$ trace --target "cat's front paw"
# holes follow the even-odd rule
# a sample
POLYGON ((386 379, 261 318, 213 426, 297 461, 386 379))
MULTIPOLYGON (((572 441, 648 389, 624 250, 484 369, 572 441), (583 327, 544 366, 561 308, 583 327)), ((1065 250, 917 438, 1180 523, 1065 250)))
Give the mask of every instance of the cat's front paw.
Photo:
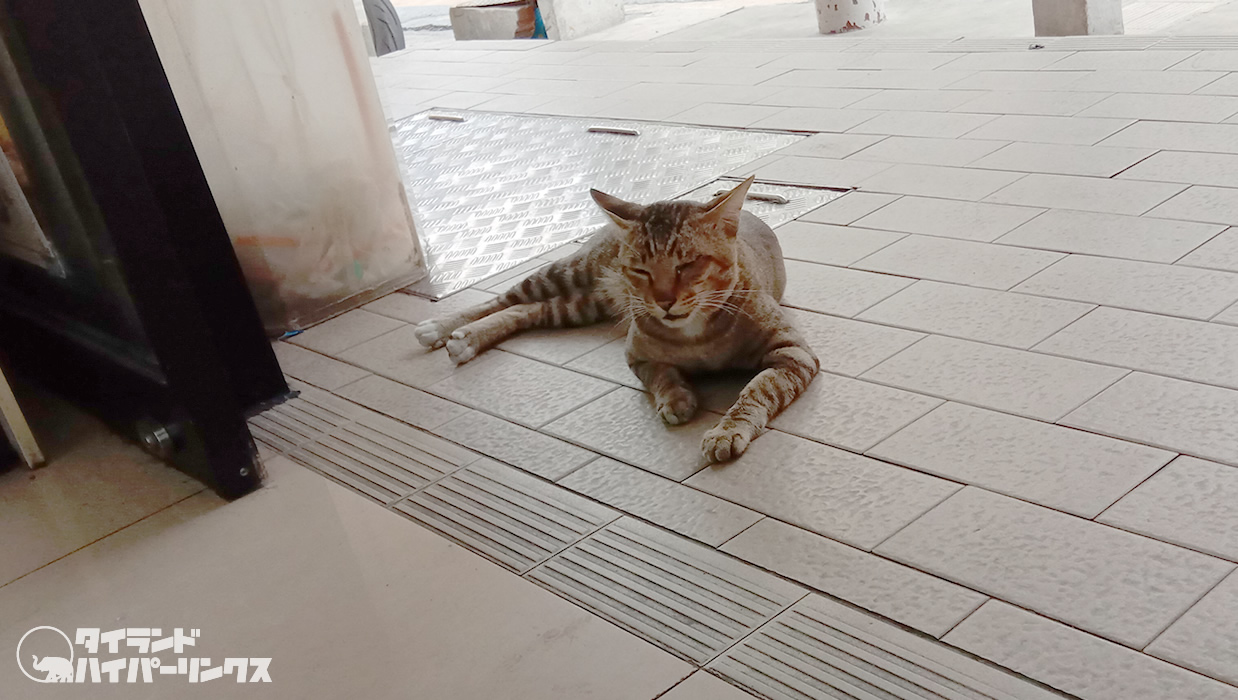
POLYGON ((737 421, 725 416, 718 424, 704 435, 702 446, 702 452, 707 461, 711 463, 725 462, 737 458, 744 453, 755 436, 756 430, 752 424, 745 421, 737 421))
POLYGON ((415 326, 414 331, 415 336, 422 345, 429 348, 436 349, 442 347, 446 344, 449 335, 446 329, 438 320, 428 320, 420 323, 415 326))
POLYGON ((453 332, 446 342, 446 346, 449 358, 457 365, 464 364, 478 355, 478 349, 476 339, 465 327, 453 332))
POLYGON ((691 421, 697 412, 698 404, 695 394, 687 388, 679 387, 669 392, 666 396, 659 397, 657 401, 657 410, 659 415, 665 423, 672 426, 681 425, 691 421))

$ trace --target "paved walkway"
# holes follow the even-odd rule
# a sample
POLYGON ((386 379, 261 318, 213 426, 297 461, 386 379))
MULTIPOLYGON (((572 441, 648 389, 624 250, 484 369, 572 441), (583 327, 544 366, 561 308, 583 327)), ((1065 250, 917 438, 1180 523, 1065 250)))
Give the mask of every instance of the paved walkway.
MULTIPOLYGON (((858 190, 780 229, 791 279, 786 301, 821 357, 825 374, 735 465, 701 469, 695 450, 710 416, 678 430, 663 429, 621 362, 621 342, 602 329, 521 337, 459 369, 415 346, 410 325, 453 305, 485 299, 487 283, 438 305, 394 294, 306 332, 279 351, 289 374, 519 468, 560 499, 574 492, 791 580, 1076 696, 1117 700, 1238 697, 1238 228, 1238 131, 1238 40, 1136 38, 1047 40, 1045 50, 1028 51, 1023 42, 847 39, 710 43, 478 43, 443 51, 410 51, 377 61, 394 118, 433 106, 819 132, 809 139, 741 170, 765 180, 858 190)), ((715 387, 710 405, 723 406, 734 387, 715 387)), ((743 674, 710 667, 744 684, 743 674)))

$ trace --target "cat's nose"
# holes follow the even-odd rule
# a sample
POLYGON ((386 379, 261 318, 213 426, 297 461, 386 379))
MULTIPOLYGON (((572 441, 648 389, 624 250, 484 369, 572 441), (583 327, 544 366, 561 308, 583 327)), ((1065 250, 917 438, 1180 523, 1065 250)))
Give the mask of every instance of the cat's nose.
POLYGON ((671 299, 669 300, 657 300, 656 302, 659 307, 665 311, 669 312, 672 307, 676 304, 677 299, 671 299))

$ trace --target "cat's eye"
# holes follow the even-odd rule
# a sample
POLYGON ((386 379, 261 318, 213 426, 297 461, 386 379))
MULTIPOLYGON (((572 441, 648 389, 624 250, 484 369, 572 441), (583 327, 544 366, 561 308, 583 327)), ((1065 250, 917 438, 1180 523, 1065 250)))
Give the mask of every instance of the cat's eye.
POLYGON ((641 276, 647 279, 652 279, 652 275, 650 271, 642 268, 634 268, 628 268, 629 272, 636 275, 641 276))
POLYGON ((698 268, 709 258, 706 256, 701 256, 693 260, 680 264, 675 269, 677 276, 681 276, 686 273, 689 269, 698 268))

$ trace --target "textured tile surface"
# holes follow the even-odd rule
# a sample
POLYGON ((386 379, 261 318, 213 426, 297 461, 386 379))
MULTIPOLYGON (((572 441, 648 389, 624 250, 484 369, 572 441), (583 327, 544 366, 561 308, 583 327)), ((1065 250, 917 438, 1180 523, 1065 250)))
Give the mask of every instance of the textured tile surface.
POLYGON ((789 306, 841 316, 852 316, 911 284, 914 280, 906 278, 790 260, 786 264, 788 279, 787 287, 782 302, 789 306))
POLYGON ((328 355, 336 355, 346 349, 393 330, 403 325, 397 320, 369 312, 363 309, 356 309, 318 325, 290 339, 289 342, 328 355))
POLYGON ((467 409, 457 404, 384 378, 371 375, 337 390, 337 394, 379 412, 421 428, 433 428, 465 413, 467 409))
POLYGON ((1017 286, 1015 291, 1168 315, 1206 320, 1238 299, 1238 274, 1180 266, 1077 255, 1071 255, 1017 286))
POLYGON ((1238 575, 1232 574, 1210 592, 1147 648, 1148 653, 1231 684, 1238 684, 1238 575))
POLYGON ((810 212, 801 217, 801 221, 841 225, 848 225, 876 211, 898 199, 898 195, 891 195, 853 191, 810 212))
POLYGON ((1238 154, 1195 153, 1189 152, 1163 151, 1152 156, 1124 172, 1120 177, 1126 179, 1230 187, 1238 186, 1238 154))
MULTIPOLYGON (((842 159, 881 140, 882 136, 855 134, 844 134, 827 133, 813 135, 777 152, 780 155, 793 155, 823 158, 842 159)), ((770 104, 779 104, 785 101, 788 106, 819 106, 823 107, 842 106, 831 104, 792 104, 792 100, 804 101, 814 99, 847 101, 854 97, 853 93, 864 95, 873 94, 874 91, 828 90, 824 91, 802 90, 790 90, 771 98, 770 104), (846 93, 844 97, 838 94, 846 93), (779 98, 785 94, 785 99, 779 98)))
POLYGON ((1184 265, 1238 272, 1238 228, 1231 228, 1219 234, 1181 259, 1178 263, 1184 265))
POLYGON ((546 483, 506 466, 486 460, 455 473, 396 505, 397 510, 423 525, 514 571, 523 572, 617 517, 618 513, 556 486, 546 483))
MULTIPOLYGON (((961 167, 996 150, 1002 146, 1002 142, 996 141, 941 138, 922 138, 898 136, 892 136, 849 157, 854 160, 863 160, 893 163, 950 166, 961 167)), ((867 125, 862 125, 858 130, 863 131, 867 125)))
MULTIPOLYGON (((1000 89, 982 93, 960 107, 959 111, 1005 115, 1052 116, 1071 116, 1107 97, 1108 93, 1067 92, 1061 91, 1020 91, 1000 89)), ((1005 54, 972 54, 978 59, 992 59, 1005 54)))
POLYGON ((546 426, 545 431, 609 456, 678 481, 694 473, 704 465, 701 449, 702 436, 717 420, 717 416, 701 415, 687 425, 672 427, 666 426, 656 413, 651 398, 647 394, 627 388, 621 388, 546 426))
POLYGON ((563 477, 597 456, 589 451, 518 425, 477 411, 469 412, 434 429, 438 435, 534 474, 552 480, 563 477))
POLYGON ((1238 436, 1232 428, 1238 421, 1238 391, 1142 373, 1133 373, 1061 420, 1063 424, 1238 465, 1238 436))
POLYGON ((1176 459, 1106 511, 1098 520, 1120 528, 1191 548, 1231 560, 1238 560, 1238 520, 1235 516, 1235 506, 1238 502, 1238 468, 1183 456, 1176 459))
POLYGON ((958 485, 775 431, 757 438, 738 461, 700 471, 687 482, 691 486, 780 519, 865 549, 871 548, 955 491, 958 485))
POLYGON ((998 239, 999 243, 1058 251, 1164 263, 1172 263, 1219 233, 1225 227, 1217 225, 1068 210, 1051 210, 998 239))
POLYGON ((1037 686, 999 671, 892 625, 813 594, 710 665, 710 669, 775 700, 824 700, 836 698, 968 698, 972 700, 1049 700, 1055 696, 1037 686))
POLYGON ((777 228, 777 236, 785 259, 844 266, 849 265, 901 238, 903 234, 861 228, 794 221, 777 228))
POLYGON ((1113 640, 1141 649, 1234 567, 1230 563, 969 486, 882 544, 878 553, 1113 640))
POLYGON ((622 336, 623 332, 610 323, 604 323, 582 328, 561 328, 525 331, 505 341, 499 346, 504 350, 548 363, 561 365, 596 349, 622 336))
POLYGON ((625 353, 626 345, 626 339, 619 339, 586 354, 568 363, 566 367, 573 370, 605 379, 612 382, 639 389, 644 387, 628 366, 625 353))
POLYGON ((722 546, 722 550, 767 569, 934 636, 941 636, 978 607, 986 599, 983 595, 910 568, 776 520, 765 519, 722 546))
POLYGON ((1231 225, 1238 225, 1238 191, 1227 188, 1193 186, 1148 212, 1148 216, 1159 217, 1189 221, 1217 223, 1231 225))
POLYGON ((449 358, 445 350, 433 350, 423 347, 415 336, 415 326, 408 325, 343 351, 339 355, 341 359, 407 385, 424 389, 456 372, 457 368, 449 358))
POLYGON ((1164 662, 998 601, 990 601, 944 638, 948 643, 1079 697, 1097 700, 1165 700, 1172 698, 1199 700, 1233 700, 1238 697, 1238 690, 1164 662))
POLYGON ((366 311, 394 318, 414 324, 427 320, 452 314, 493 299, 495 295, 473 288, 467 288, 438 301, 403 293, 390 294, 370 303, 363 307, 366 311))
POLYGON ((992 120, 994 116, 988 115, 925 111, 888 111, 874 117, 851 129, 853 133, 881 134, 914 137, 958 138, 992 120))
POLYGON ((1034 348, 1040 352, 1114 365, 1216 385, 1238 388, 1238 329, 1222 325, 1112 308, 1100 307, 1034 348))
POLYGON ((803 596, 803 589, 705 547, 625 517, 534 570, 528 577, 620 626, 686 659, 702 664, 803 596))
POLYGON ((1058 144, 1092 145, 1130 125, 1132 120, 1048 116, 1004 115, 967 134, 968 138, 1058 144))
POLYGON ((1197 95, 1116 94, 1081 112, 1079 116, 1129 118, 1153 121, 1209 122, 1219 122, 1238 112, 1238 98, 1223 96, 1197 95))
POLYGON ((862 187, 866 190, 895 194, 915 195, 977 201, 1018 180, 1024 175, 972 169, 909 164, 901 164, 889 168, 878 174, 863 181, 862 187))
POLYGON ((1029 348, 1082 316, 1094 307, 1086 304, 928 281, 918 282, 859 315, 858 319, 983 342, 1021 348, 1029 348))
POLYGON ((923 393, 1044 420, 1055 420, 1097 394, 1124 374, 1124 370, 1012 349, 938 336, 930 336, 864 374, 862 378, 923 393))
POLYGON ((863 161, 837 160, 816 157, 787 156, 775 158, 754 170, 758 179, 795 184, 843 188, 856 186, 862 181, 890 167, 890 164, 863 161))
POLYGON ((610 459, 601 458, 574 472, 558 482, 562 486, 585 495, 630 514, 709 545, 716 547, 757 522, 762 515, 648 472, 610 459))
POLYGON ((1112 177, 1155 152, 1149 149, 1034 143, 1012 143, 998 151, 971 163, 972 167, 1021 172, 1102 177, 1112 177))
POLYGON ((1143 214, 1182 191, 1183 185, 1163 183, 1058 175, 1032 174, 990 196, 986 201, 1018 205, 1134 215, 1143 214))
POLYGON ((887 439, 868 452, 871 456, 1092 519, 1170 460, 1173 453, 1089 433, 955 403, 947 403, 887 439))
POLYGON ((856 226, 990 242, 1037 216, 1043 210, 1002 205, 916 197, 903 197, 898 200, 857 221, 856 226))
POLYGON ((902 239, 854 264, 854 268, 973 286, 1007 290, 1062 258, 1061 254, 928 236, 913 235, 902 239))
POLYGON ((754 696, 712 675, 704 670, 700 670, 695 673, 665 694, 659 700, 751 700, 754 696))
POLYGON ((489 412, 530 427, 538 427, 604 394, 614 388, 613 384, 508 353, 499 352, 473 361, 448 378, 432 386, 433 392, 467 405, 489 412))
POLYGON ((333 390, 366 376, 368 371, 330 358, 285 342, 277 342, 272 345, 281 368, 288 375, 328 390, 333 390))
POLYGON ((818 358, 823 371, 850 376, 858 375, 921 339, 922 334, 889 327, 784 307, 783 312, 805 339, 818 358))

